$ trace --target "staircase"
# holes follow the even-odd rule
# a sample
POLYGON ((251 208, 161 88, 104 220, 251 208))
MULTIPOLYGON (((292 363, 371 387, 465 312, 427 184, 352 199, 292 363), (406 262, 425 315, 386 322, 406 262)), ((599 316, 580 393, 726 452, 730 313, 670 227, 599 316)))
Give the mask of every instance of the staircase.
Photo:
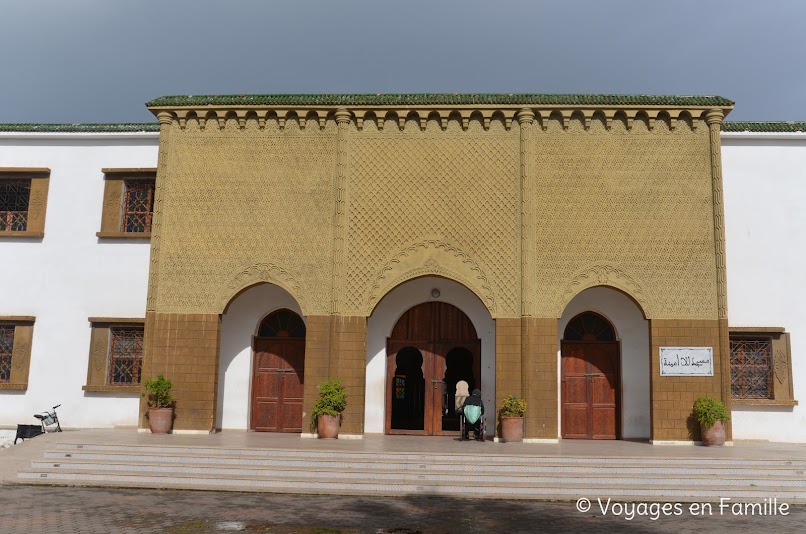
POLYGON ((398 496, 416 494, 450 495, 456 497, 515 499, 575 500, 581 497, 640 501, 713 502, 727 496, 733 501, 759 502, 776 497, 779 502, 806 503, 806 460, 709 458, 645 458, 551 457, 484 454, 421 454, 409 452, 391 452, 224 448, 214 447, 71 443, 59 443, 44 452, 44 458, 31 461, 31 468, 18 472, 17 482, 24 484, 73 485, 352 495, 375 495, 398 496))

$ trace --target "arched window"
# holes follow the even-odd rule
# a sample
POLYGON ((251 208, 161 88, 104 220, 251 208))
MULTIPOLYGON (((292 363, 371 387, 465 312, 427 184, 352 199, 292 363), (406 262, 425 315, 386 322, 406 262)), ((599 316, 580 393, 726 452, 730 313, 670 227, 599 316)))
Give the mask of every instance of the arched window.
POLYGON ((279 337, 304 338, 306 333, 306 328, 304 323, 300 316, 288 309, 280 309, 270 314, 262 321, 258 330, 258 337, 279 337))
POLYGON ((616 341, 614 329, 610 322, 599 314, 592 312, 583 312, 572 319, 568 324, 565 330, 563 339, 566 341, 616 341))

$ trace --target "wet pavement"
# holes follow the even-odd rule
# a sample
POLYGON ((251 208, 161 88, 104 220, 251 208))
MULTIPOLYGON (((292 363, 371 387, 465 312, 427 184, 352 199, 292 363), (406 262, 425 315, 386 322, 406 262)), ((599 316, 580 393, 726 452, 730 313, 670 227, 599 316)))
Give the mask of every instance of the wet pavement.
POLYGON ((658 503, 610 503, 604 514, 602 508, 608 505, 605 495, 600 506, 596 496, 590 496, 590 510, 582 513, 576 507, 585 508, 585 502, 494 501, 422 496, 396 498, 384 497, 354 497, 187 491, 1 485, 0 490, 0 533, 156 533, 189 534, 239 532, 286 534, 416 534, 578 532, 619 533, 750 532, 801 533, 806 523, 806 506, 791 506, 787 511, 780 501, 759 502, 757 506, 736 508, 726 501, 722 509, 715 503, 709 509, 692 509, 690 504, 668 505, 665 509, 658 503))

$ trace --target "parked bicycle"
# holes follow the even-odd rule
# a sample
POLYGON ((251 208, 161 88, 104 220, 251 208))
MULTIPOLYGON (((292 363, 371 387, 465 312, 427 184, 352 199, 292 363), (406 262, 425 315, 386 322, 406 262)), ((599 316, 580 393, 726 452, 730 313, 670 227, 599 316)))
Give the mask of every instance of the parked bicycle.
POLYGON ((62 432, 56 411, 60 405, 53 406, 51 410, 46 410, 33 416, 40 421, 40 425, 25 425, 21 424, 17 425, 17 430, 14 445, 20 439, 27 440, 43 433, 58 432, 62 432))
POLYGON ((62 432, 56 411, 56 409, 61 406, 60 404, 52 407, 52 410, 47 410, 39 414, 35 414, 34 417, 40 420, 43 433, 50 432, 62 432))

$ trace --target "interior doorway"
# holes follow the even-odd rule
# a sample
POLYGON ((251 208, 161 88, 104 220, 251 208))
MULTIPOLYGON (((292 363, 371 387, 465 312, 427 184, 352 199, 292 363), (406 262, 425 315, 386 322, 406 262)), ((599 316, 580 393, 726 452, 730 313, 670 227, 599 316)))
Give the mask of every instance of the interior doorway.
POLYGON ((397 322, 387 343, 387 395, 385 432, 390 434, 445 435, 458 434, 459 427, 454 402, 457 381, 463 380, 467 382, 470 389, 481 387, 481 344, 473 324, 463 312, 453 305, 441 302, 428 302, 410 308, 397 322))
POLYGON ((620 346, 611 323, 600 315, 593 312, 584 312, 573 318, 565 329, 561 346, 561 434, 563 439, 618 439, 620 435, 620 346))
POLYGON ((281 309, 270 314, 261 322, 257 335, 253 340, 253 369, 250 428, 255 431, 280 432, 294 432, 298 433, 302 431, 302 413, 304 381, 305 324, 297 314, 287 309, 281 309))

